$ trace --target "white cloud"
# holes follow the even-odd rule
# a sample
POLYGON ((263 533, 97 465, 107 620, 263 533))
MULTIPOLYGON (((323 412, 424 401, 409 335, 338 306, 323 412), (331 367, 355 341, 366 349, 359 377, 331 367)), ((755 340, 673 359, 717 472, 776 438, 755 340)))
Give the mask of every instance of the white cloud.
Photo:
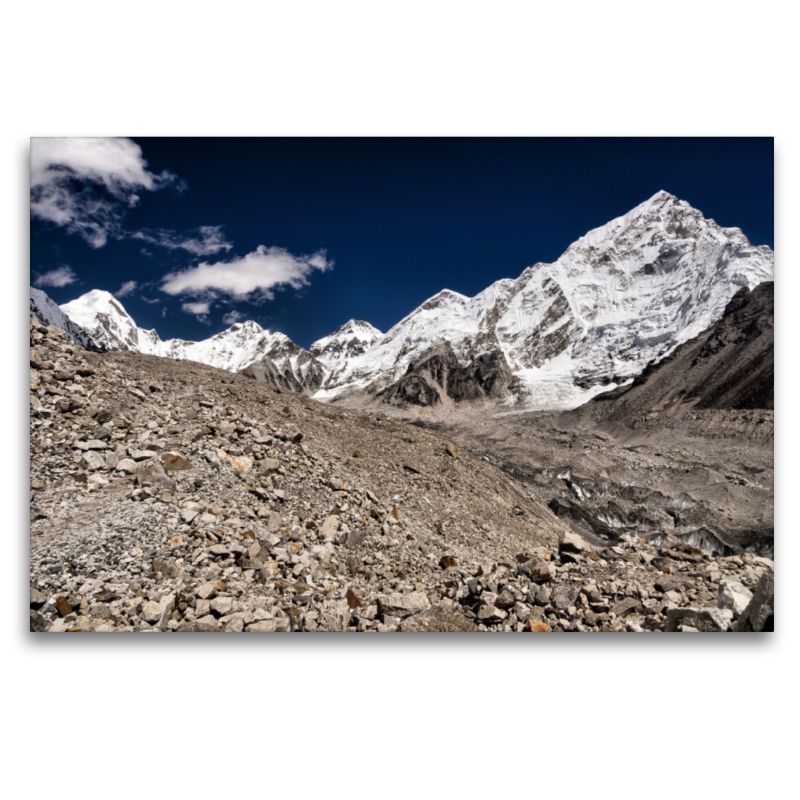
POLYGON ((121 221, 126 209, 139 203, 139 190, 155 191, 169 185, 185 189, 185 184, 175 175, 166 170, 159 175, 149 172, 140 147, 128 138, 31 138, 31 214, 81 236, 94 248, 102 247, 110 237, 121 237, 121 221))
POLYGON ((295 256, 282 248, 261 246, 254 251, 242 257, 212 264, 205 262, 193 267, 167 274, 163 277, 162 291, 172 295, 187 293, 215 297, 222 293, 239 299, 252 294, 258 299, 272 300, 274 288, 288 285, 296 289, 309 284, 309 275, 315 270, 325 271, 332 268, 333 262, 328 260, 325 251, 320 251, 309 256, 295 256))
POLYGON ((49 286, 59 288, 72 284, 78 280, 77 276, 69 266, 63 266, 38 276, 34 282, 34 286, 49 286))
POLYGON ((167 314, 167 309, 168 308, 164 307, 162 309, 162 318, 164 318, 167 314))
POLYGON ((181 307, 184 312, 199 316, 208 314, 210 309, 210 304, 207 302, 186 302, 188 303, 183 303, 181 307))
POLYGON ((235 310, 231 310, 223 316, 222 320, 224 324, 229 325, 233 325, 246 317, 241 311, 235 310))
POLYGON ((172 231, 161 229, 156 230, 144 229, 131 234, 132 238, 138 239, 154 245, 164 247, 171 250, 182 249, 196 256, 203 256, 214 255, 223 250, 228 251, 233 247, 226 239, 221 226, 202 226, 196 229, 196 235, 182 235, 172 231))
POLYGON ((154 299, 148 298, 144 296, 141 296, 140 299, 146 303, 149 304, 158 304, 161 302, 158 298, 154 299))
POLYGON ((124 282, 118 291, 114 293, 116 297, 121 298, 125 297, 131 294, 136 289, 138 285, 137 281, 131 280, 130 281, 124 282))

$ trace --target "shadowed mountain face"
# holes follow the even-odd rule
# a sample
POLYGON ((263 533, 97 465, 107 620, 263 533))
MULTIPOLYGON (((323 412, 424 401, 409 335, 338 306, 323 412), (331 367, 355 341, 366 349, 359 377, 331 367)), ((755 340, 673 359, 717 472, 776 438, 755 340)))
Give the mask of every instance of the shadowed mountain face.
POLYGON ((774 408, 774 282, 765 282, 751 291, 744 287, 737 292, 728 304, 721 319, 701 335, 678 348, 670 357, 658 364, 649 365, 630 385, 594 399, 574 414, 633 428, 676 420, 690 410, 770 410, 774 408))
POLYGON ((382 403, 405 407, 410 405, 426 407, 440 405, 448 400, 458 402, 491 399, 500 399, 507 395, 513 376, 502 353, 497 351, 482 354, 465 367, 461 365, 450 343, 442 342, 431 348, 410 364, 404 376, 378 394, 377 399, 382 403))

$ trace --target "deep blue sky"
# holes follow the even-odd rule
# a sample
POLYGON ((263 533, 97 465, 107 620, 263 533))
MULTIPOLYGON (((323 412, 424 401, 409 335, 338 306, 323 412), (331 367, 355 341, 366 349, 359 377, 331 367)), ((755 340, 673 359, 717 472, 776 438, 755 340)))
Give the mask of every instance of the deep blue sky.
POLYGON ((140 327, 155 327, 162 338, 202 339, 227 328, 221 317, 235 308, 264 327, 283 332, 305 347, 353 317, 365 319, 384 331, 444 287, 472 296, 499 278, 515 278, 530 264, 554 261, 577 237, 625 212, 662 189, 680 197, 723 226, 739 226, 753 244, 773 246, 773 142, 772 138, 680 139, 545 139, 541 138, 377 139, 217 139, 135 138, 151 174, 169 170, 188 187, 138 192, 140 203, 119 217, 126 234, 145 229, 166 229, 179 236, 200 226, 220 226, 233 249, 201 258, 120 235, 95 248, 80 235, 41 219, 31 219, 31 279, 68 265, 77 279, 64 287, 41 286, 58 303, 64 303, 95 287, 115 292, 128 280, 139 286, 121 300, 140 327), (204 262, 215 262, 252 253, 260 245, 282 247, 297 257, 324 249, 335 266, 326 272, 313 271, 305 288, 276 290, 274 300, 262 304, 214 302, 205 322, 180 308, 191 297, 167 295, 159 289, 163 274, 204 262))

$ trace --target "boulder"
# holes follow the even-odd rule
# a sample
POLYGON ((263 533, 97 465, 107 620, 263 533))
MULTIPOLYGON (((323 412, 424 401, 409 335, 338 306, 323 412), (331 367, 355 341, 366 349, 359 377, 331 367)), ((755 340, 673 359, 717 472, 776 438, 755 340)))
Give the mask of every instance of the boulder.
POLYGON ((191 464, 188 460, 177 454, 172 452, 168 452, 161 455, 161 460, 165 468, 170 471, 183 471, 191 468, 191 464))
POLYGON ((379 596, 377 600, 379 614, 383 616, 393 616, 403 618, 429 609, 431 605, 426 594, 422 592, 415 592, 408 594, 394 593, 387 595, 379 596))
POLYGON ((578 586, 559 586, 553 591, 550 603, 556 608, 560 610, 565 610, 571 606, 575 605, 581 590, 578 586))
POLYGON ((770 569, 761 576, 751 599, 732 629, 738 632, 774 632, 774 571, 770 569))
POLYGON ((559 538, 559 553, 581 554, 594 551, 587 541, 577 534, 572 532, 566 532, 559 538))
POLYGON ((675 608, 667 610, 666 614, 665 631, 670 632, 676 632, 687 626, 695 629, 700 632, 718 632, 727 631, 733 618, 733 612, 728 609, 722 609, 711 607, 703 608, 675 608))
POLYGON ((556 575, 556 570, 553 563, 541 561, 537 563, 531 572, 531 579, 538 583, 544 583, 553 579, 556 575))
POLYGON ((740 582, 725 580, 720 582, 718 589, 718 597, 717 604, 719 608, 726 608, 732 610, 737 618, 743 613, 753 596, 752 592, 740 582))

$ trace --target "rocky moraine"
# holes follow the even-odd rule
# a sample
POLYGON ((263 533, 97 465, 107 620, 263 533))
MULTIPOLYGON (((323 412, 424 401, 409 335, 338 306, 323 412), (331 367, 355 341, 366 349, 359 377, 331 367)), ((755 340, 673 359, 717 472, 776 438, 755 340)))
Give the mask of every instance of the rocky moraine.
POLYGON ((758 552, 711 553, 670 535, 647 540, 626 529, 605 543, 582 536, 509 471, 443 434, 382 413, 327 406, 304 396, 214 367, 131 352, 93 353, 70 341, 61 329, 30 319, 30 630, 73 632, 505 631, 510 632, 771 630, 774 624, 773 560, 758 552))

